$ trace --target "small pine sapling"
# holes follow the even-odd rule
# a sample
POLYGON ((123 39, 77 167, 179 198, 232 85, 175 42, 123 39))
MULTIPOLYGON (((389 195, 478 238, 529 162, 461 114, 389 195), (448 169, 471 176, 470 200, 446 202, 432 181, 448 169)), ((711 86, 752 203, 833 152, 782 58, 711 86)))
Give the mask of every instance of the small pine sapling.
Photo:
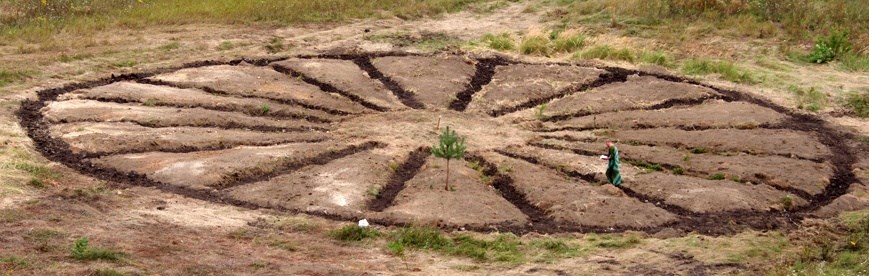
POLYGON ((452 159, 462 159, 464 156, 466 148, 464 142, 464 138, 459 138, 454 130, 452 130, 447 126, 443 133, 439 137, 439 144, 434 146, 431 151, 435 157, 446 159, 447 163, 447 169, 445 190, 450 191, 449 180, 449 161, 452 159))

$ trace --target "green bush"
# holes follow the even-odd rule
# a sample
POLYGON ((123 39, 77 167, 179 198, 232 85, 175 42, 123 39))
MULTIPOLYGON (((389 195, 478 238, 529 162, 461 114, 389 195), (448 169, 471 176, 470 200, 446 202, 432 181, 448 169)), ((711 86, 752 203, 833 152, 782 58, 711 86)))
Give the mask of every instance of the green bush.
POLYGON ((813 50, 806 58, 811 62, 820 64, 832 61, 846 54, 851 52, 852 48, 851 44, 848 40, 848 33, 843 31, 841 32, 834 32, 829 36, 825 38, 819 38, 815 44, 813 50))
POLYGON ((369 228, 363 228, 353 224, 349 225, 346 225, 340 228, 331 231, 329 234, 334 239, 342 241, 359 241, 370 238, 375 238, 381 235, 377 230, 369 228))
POLYGON ((101 260, 116 261, 121 259, 125 255, 121 252, 98 248, 90 248, 88 239, 85 237, 83 237, 77 240, 76 240, 71 250, 70 255, 74 259, 87 261, 94 260, 101 260))

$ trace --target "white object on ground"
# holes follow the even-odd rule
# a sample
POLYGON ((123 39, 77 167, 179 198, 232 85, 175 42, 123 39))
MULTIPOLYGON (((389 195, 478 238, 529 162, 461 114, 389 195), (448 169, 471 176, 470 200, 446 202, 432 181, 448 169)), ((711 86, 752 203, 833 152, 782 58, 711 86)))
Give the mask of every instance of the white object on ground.
POLYGON ((609 157, 606 155, 600 155, 600 159, 605 159, 609 157))
POLYGON ((361 228, 367 228, 369 225, 368 221, 366 220, 368 219, 363 219, 358 222, 358 226, 361 228))

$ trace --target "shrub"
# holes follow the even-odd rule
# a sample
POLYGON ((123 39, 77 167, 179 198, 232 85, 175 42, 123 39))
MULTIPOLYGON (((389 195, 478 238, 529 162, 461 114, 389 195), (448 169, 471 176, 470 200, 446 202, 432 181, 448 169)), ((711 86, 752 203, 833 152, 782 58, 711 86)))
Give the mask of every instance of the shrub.
POLYGON ((330 231, 329 235, 333 238, 337 240, 344 241, 360 241, 369 238, 375 238, 380 236, 380 234, 377 230, 366 227, 367 228, 360 227, 356 225, 352 224, 350 225, 346 225, 340 228, 330 231))
POLYGON ((488 47, 496 50, 503 51, 511 50, 515 49, 515 44, 509 33, 503 33, 496 35, 490 33, 483 36, 483 41, 488 47))
POLYGON ((851 52, 852 47, 847 37, 848 33, 844 31, 839 32, 834 32, 829 36, 825 38, 819 38, 815 44, 813 50, 806 58, 811 62, 820 64, 828 62, 843 56, 845 54, 851 52))

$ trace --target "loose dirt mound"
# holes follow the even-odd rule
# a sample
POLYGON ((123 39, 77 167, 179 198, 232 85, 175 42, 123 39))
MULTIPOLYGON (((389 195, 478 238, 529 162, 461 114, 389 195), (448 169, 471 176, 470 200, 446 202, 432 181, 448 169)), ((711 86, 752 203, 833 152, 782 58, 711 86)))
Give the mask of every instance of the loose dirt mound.
POLYGON ((832 202, 838 207, 852 183, 858 183, 856 157, 847 136, 819 121, 737 92, 720 89, 674 77, 614 68, 590 68, 567 64, 531 64, 499 58, 478 59, 466 56, 438 55, 382 54, 297 57, 286 59, 193 64, 177 69, 116 77, 39 92, 39 101, 24 102, 19 114, 23 125, 43 155, 89 175, 113 181, 153 187, 187 196, 244 207, 307 213, 340 220, 367 218, 382 224, 432 223, 447 228, 525 232, 597 232, 638 230, 654 232, 664 228, 724 234, 746 228, 763 229, 782 228, 832 202), (446 161, 430 157, 429 148, 446 125, 466 136, 469 153, 464 160, 450 162, 452 191, 443 191, 446 161), (605 140, 619 140, 625 184, 620 188, 605 184, 605 162, 599 159, 605 140))

